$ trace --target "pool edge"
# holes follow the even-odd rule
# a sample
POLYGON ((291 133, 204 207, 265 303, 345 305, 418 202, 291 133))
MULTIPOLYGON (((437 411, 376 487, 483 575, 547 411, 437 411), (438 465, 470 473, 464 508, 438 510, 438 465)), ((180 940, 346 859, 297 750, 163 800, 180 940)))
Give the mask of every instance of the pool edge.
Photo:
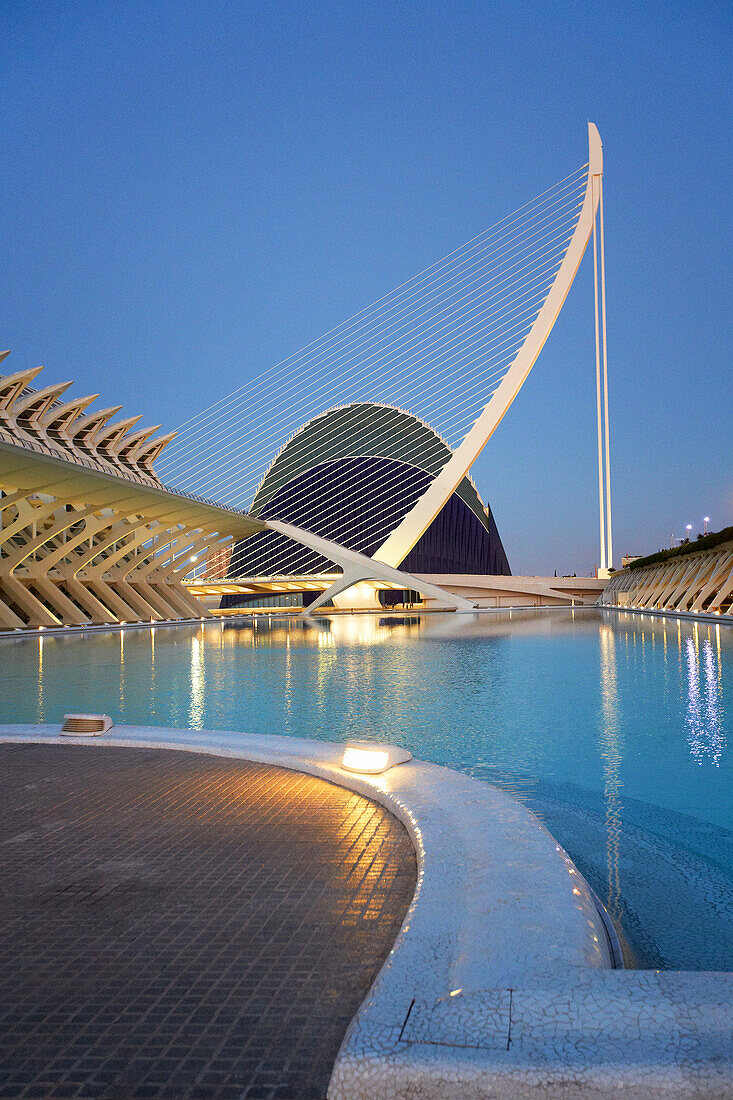
POLYGON ((733 999, 733 974, 612 970, 609 952, 601 945, 601 921, 589 889, 566 854, 534 815, 509 795, 485 783, 437 765, 414 762, 369 779, 340 769, 341 745, 279 736, 259 737, 236 733, 119 726, 99 739, 59 737, 59 726, 0 726, 0 742, 164 748, 238 758, 301 771, 354 790, 384 806, 406 826, 418 856, 416 893, 386 962, 348 1028, 333 1069, 328 1100, 390 1100, 406 1096, 521 1097, 540 1086, 548 1097, 573 1097, 626 1088, 635 1096, 733 1096, 733 1041, 728 1020, 733 999), (528 930, 540 920, 548 938, 531 942, 528 930), (493 839, 479 832, 488 815, 495 832, 493 839), (503 931, 496 921, 497 908, 504 914, 503 931))

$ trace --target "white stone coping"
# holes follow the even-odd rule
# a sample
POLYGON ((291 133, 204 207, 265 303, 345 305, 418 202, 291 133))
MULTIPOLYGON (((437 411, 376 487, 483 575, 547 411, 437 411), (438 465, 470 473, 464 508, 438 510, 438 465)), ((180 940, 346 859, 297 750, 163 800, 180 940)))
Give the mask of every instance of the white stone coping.
POLYGON ((515 799, 487 784, 443 767, 414 760, 377 777, 358 776, 339 767, 343 745, 281 736, 121 726, 95 739, 59 736, 59 726, 0 725, 0 741, 162 748, 208 753, 290 768, 348 787, 382 804, 406 825, 418 857, 418 887, 393 949, 348 1030, 334 1067, 329 1092, 330 1100, 388 1100, 412 1097, 525 1097, 531 1093, 554 1098, 621 1094, 636 1097, 733 1097, 733 974, 613 970, 605 928, 586 882, 540 821, 515 799))
POLYGON ((663 620, 667 618, 684 620, 693 623, 729 627, 733 626, 733 615, 725 614, 710 613, 703 611, 697 612, 672 610, 661 608, 646 608, 597 602, 594 606, 601 611, 611 611, 621 614, 648 616, 663 620))

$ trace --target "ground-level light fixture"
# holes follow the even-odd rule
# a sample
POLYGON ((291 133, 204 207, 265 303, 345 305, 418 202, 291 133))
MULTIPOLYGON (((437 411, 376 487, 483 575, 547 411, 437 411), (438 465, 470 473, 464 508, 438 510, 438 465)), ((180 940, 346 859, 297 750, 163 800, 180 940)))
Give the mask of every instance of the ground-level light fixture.
POLYGON ((77 714, 65 714, 61 733, 74 736, 98 736, 107 732, 113 725, 111 717, 104 714, 77 714))
POLYGON ((367 741, 348 741, 345 746, 342 761, 342 767, 346 770, 359 773, 373 775, 381 774, 390 768, 398 764, 407 762, 412 759, 411 753, 400 747, 367 741))

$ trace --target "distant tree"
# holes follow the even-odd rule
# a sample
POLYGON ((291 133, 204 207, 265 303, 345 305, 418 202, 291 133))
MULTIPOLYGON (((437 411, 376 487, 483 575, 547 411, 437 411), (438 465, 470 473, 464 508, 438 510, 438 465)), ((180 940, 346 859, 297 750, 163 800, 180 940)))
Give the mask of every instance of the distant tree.
POLYGON ((629 563, 626 568, 633 570, 643 568, 648 565, 668 560, 683 555, 701 550, 707 550, 728 542, 733 542, 733 525, 716 532, 710 532, 691 544, 688 539, 682 540, 678 546, 657 552, 629 563))

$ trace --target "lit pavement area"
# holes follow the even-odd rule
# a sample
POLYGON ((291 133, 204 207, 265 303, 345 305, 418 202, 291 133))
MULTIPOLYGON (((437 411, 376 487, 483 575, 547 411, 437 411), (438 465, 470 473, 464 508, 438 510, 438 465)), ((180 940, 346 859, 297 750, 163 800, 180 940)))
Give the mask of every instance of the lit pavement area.
POLYGON ((0 746, 3 798, 0 810, 0 952, 0 1097, 176 1097, 308 1098, 324 1096, 341 1040, 394 941, 414 893, 417 863, 408 833, 386 810, 356 793, 312 777, 269 766, 188 753, 94 746, 5 744, 0 746))

